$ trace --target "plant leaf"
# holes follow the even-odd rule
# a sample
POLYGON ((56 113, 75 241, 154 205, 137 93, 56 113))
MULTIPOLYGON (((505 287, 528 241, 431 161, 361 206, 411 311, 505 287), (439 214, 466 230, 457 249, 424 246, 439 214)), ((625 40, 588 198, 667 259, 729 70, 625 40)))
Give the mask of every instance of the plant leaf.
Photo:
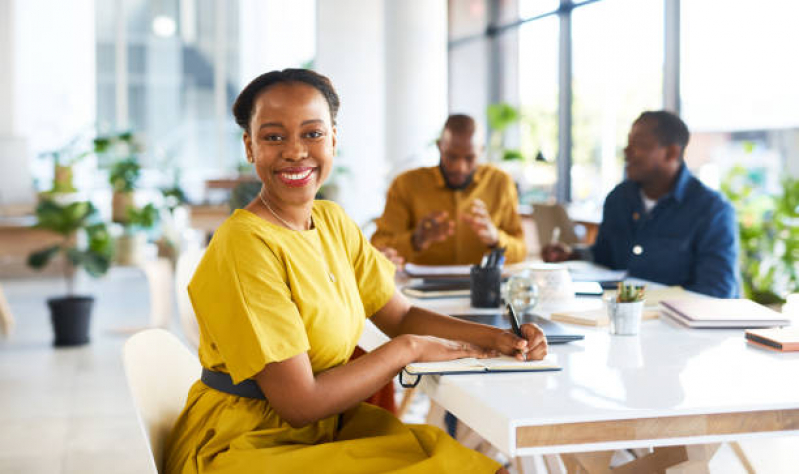
POLYGON ((54 245, 54 246, 43 249, 30 254, 27 261, 28 265, 37 270, 43 268, 60 249, 61 247, 58 245, 54 245))

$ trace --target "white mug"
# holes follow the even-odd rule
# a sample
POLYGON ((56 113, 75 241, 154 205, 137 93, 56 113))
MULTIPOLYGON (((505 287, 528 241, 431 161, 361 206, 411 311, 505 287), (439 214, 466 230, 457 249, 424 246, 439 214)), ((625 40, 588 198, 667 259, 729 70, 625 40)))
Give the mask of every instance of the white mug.
POLYGON ((574 298, 574 290, 571 278, 568 269, 565 265, 552 263, 539 263, 528 266, 528 270, 539 290, 539 300, 543 303, 553 302, 557 301, 570 300, 574 298))

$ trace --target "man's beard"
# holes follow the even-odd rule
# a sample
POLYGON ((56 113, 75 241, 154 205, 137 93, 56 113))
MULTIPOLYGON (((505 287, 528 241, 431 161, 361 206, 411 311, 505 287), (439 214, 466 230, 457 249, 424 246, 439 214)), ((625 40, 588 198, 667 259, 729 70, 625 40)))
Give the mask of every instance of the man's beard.
POLYGON ((444 168, 442 163, 440 161, 439 165, 439 169, 443 178, 445 182, 446 187, 453 190, 462 190, 468 187, 472 182, 475 172, 475 171, 468 175, 462 184, 458 185, 454 184, 449 181, 448 176, 444 168))

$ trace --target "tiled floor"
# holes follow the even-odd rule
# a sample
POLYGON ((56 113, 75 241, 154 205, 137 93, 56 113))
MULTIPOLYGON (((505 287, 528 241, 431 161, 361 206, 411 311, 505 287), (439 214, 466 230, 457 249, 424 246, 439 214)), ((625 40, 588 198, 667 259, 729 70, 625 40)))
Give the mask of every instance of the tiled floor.
MULTIPOLYGON (((63 293, 63 283, 59 280, 0 280, 17 322, 16 329, 10 338, 0 340, 0 473, 52 474, 135 473, 147 472, 147 454, 145 442, 138 426, 122 369, 121 347, 128 334, 120 333, 118 329, 145 325, 148 321, 147 285, 140 271, 130 268, 114 268, 103 280, 82 279, 80 288, 97 296, 92 325, 92 342, 87 346, 71 349, 52 348, 52 334, 45 302, 47 296, 63 293)), ((758 473, 799 474, 799 437, 749 440, 742 443, 758 473)), ((728 446, 723 446, 711 463, 711 472, 715 474, 746 473, 728 446)), ((422 422, 429 404, 425 396, 418 394, 405 421, 422 422)), ((525 462, 527 467, 541 466, 536 462, 525 462)), ((180 333, 176 320, 172 329, 180 333)))

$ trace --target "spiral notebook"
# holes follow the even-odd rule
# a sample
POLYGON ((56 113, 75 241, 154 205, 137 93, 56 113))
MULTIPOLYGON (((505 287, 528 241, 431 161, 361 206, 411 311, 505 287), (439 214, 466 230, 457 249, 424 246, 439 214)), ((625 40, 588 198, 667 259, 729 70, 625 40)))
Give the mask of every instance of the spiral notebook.
POLYGON ((405 387, 413 387, 418 384, 422 375, 453 375, 476 374, 556 371, 563 370, 556 362, 554 355, 550 354, 542 360, 534 361, 520 361, 512 357, 505 356, 486 359, 466 358, 437 362, 418 362, 407 365, 400 374, 400 384, 405 387), (403 379, 405 375, 416 377, 414 381, 409 383, 403 379))

